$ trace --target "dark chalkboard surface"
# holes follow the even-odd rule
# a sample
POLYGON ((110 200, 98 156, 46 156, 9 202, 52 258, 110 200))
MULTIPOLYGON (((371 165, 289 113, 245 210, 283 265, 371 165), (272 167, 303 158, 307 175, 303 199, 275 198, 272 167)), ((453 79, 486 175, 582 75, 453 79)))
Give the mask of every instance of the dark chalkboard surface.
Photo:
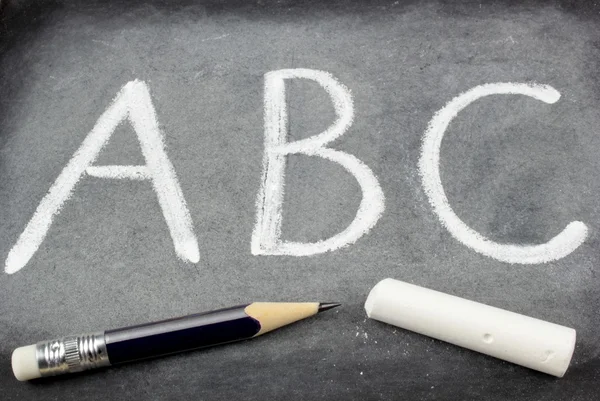
MULTIPOLYGON (((576 4, 559 2, 251 1, 59 1, 2 1, 0 49, 0 254, 6 270, 0 277, 0 387, 3 400, 201 399, 206 400, 593 400, 600 386, 600 280, 599 276, 600 112, 600 9, 590 2, 576 4), (284 69, 309 69, 331 74, 353 101, 353 121, 329 147, 353 156, 371 171, 383 193, 385 209, 366 234, 337 249, 296 257, 297 244, 275 256, 282 243, 252 247, 262 188, 265 144, 265 73, 284 69), (62 335, 119 327, 260 300, 277 301, 340 301, 343 307, 252 341, 67 377, 21 384, 13 378, 9 358, 13 348, 62 335), (564 379, 558 379, 368 319, 362 306, 370 288, 387 276, 575 328, 578 336, 574 358, 564 379), (559 255, 556 246, 526 264, 487 256, 445 226, 424 187, 420 161, 424 135, 433 116, 455 97, 480 85, 509 82, 548 85, 561 95, 552 103, 521 95, 489 95, 466 106, 449 124, 440 147, 439 173, 451 211, 468 227, 495 244, 537 245, 550 241, 572 222, 578 223, 571 248, 559 255), (98 123, 108 133, 120 109, 99 122, 121 90, 128 92, 129 110, 146 103, 136 123, 126 120, 118 125, 93 163, 73 178, 74 158, 98 123), (146 157, 162 150, 164 158, 150 163, 146 157), (146 166, 142 169, 106 169, 113 166, 146 166), (156 136, 144 145, 140 132, 156 136), (59 176, 69 185, 56 189, 59 176), (134 97, 125 88, 139 88, 134 97), (111 174, 129 179, 106 179, 111 174)), ((362 199, 359 181, 339 164, 315 154, 293 153, 282 157, 285 172, 280 241, 314 244, 343 232, 354 219, 362 199)), ((287 120, 280 122, 290 143, 320 134, 337 118, 331 96, 313 79, 286 79, 287 120)), ((365 206, 372 212, 382 197, 365 206)), ((359 231, 370 227, 362 220, 359 231)))

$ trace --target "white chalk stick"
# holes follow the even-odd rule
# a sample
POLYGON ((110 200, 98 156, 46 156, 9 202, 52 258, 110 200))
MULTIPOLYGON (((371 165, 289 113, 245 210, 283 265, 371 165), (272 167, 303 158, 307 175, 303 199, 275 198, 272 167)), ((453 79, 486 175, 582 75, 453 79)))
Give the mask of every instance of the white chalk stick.
POLYGON ((15 377, 20 381, 25 381, 41 377, 41 374, 39 370, 36 354, 36 344, 22 347, 20 347, 14 350, 12 356, 12 367, 15 377))
POLYGON ((457 345, 555 376, 562 377, 568 368, 575 347, 576 333, 574 329, 522 315, 436 291, 392 279, 385 279, 377 284, 371 291, 365 304, 367 315, 371 318, 457 345))

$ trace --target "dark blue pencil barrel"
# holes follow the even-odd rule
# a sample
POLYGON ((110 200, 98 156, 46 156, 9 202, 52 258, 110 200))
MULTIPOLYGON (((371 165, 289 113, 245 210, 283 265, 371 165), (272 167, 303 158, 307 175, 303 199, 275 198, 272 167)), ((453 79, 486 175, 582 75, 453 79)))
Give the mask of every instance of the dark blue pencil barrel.
POLYGON ((200 348, 251 338, 259 332, 261 327, 259 322, 245 313, 244 309, 246 305, 216 311, 197 314, 129 327, 106 331, 105 338, 108 356, 111 364, 115 364, 200 348))

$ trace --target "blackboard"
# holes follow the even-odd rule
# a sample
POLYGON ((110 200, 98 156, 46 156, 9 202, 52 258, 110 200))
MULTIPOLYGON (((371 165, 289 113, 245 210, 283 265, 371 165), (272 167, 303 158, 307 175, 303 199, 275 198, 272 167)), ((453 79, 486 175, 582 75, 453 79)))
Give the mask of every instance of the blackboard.
MULTIPOLYGON (((598 394, 600 379, 599 179, 600 163, 599 8, 590 2, 284 1, 55 1, 2 1, 0 61, 0 252, 6 268, 0 277, 0 384, 3 400, 205 399, 368 400, 591 400, 598 394), (279 254, 257 239, 253 247, 264 179, 266 74, 279 71, 319 71, 351 96, 353 117, 341 136, 325 146, 351 156, 372 173, 383 194, 365 206, 382 208, 365 232, 343 246, 310 255, 279 254), (72 376, 21 383, 12 376, 9 357, 14 348, 63 335, 107 329, 256 301, 340 301, 343 307, 251 341, 72 376), (558 379, 368 319, 362 306, 371 287, 387 276, 575 328, 578 335, 574 358, 565 377, 558 379), (187 214, 167 218, 163 202, 146 170, 109 171, 98 166, 146 166, 137 126, 127 119, 116 128, 88 172, 83 172, 64 201, 41 211, 54 216, 46 231, 42 216, 25 239, 23 235, 53 186, 116 97, 132 89, 153 108, 160 147, 173 170, 187 214), (502 260, 465 244, 440 218, 424 182, 436 179, 422 169, 425 138, 435 115, 459 95, 496 83, 522 84, 556 97, 546 101, 524 94, 489 94, 465 106, 449 123, 439 149, 439 176, 452 212, 470 229, 496 244, 534 245, 548 242, 574 221, 571 245, 546 251, 529 260, 502 260), (184 236, 177 251, 172 234, 183 230, 196 239, 197 247, 184 236), (136 179, 108 179, 101 175, 124 174, 136 179), (178 219, 189 219, 192 225, 176 227, 178 219)), ((353 173, 323 155, 290 152, 285 159, 280 241, 310 244, 333 237, 351 224, 362 201, 361 187, 353 173)), ((285 81, 286 141, 293 142, 318 135, 332 125, 337 116, 331 96, 315 79, 289 77, 285 81)), ((142 112, 140 126, 153 120, 142 112)))

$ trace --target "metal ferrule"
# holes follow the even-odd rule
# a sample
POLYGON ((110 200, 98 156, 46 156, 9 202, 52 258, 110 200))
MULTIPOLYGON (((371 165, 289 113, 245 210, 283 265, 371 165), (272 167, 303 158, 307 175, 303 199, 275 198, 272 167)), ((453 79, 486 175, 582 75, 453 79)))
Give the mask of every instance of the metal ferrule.
POLYGON ((42 377, 82 371, 99 367, 110 366, 110 362, 108 357, 104 334, 102 331, 97 333, 70 336, 54 340, 40 342, 36 344, 36 356, 40 373, 42 377))

